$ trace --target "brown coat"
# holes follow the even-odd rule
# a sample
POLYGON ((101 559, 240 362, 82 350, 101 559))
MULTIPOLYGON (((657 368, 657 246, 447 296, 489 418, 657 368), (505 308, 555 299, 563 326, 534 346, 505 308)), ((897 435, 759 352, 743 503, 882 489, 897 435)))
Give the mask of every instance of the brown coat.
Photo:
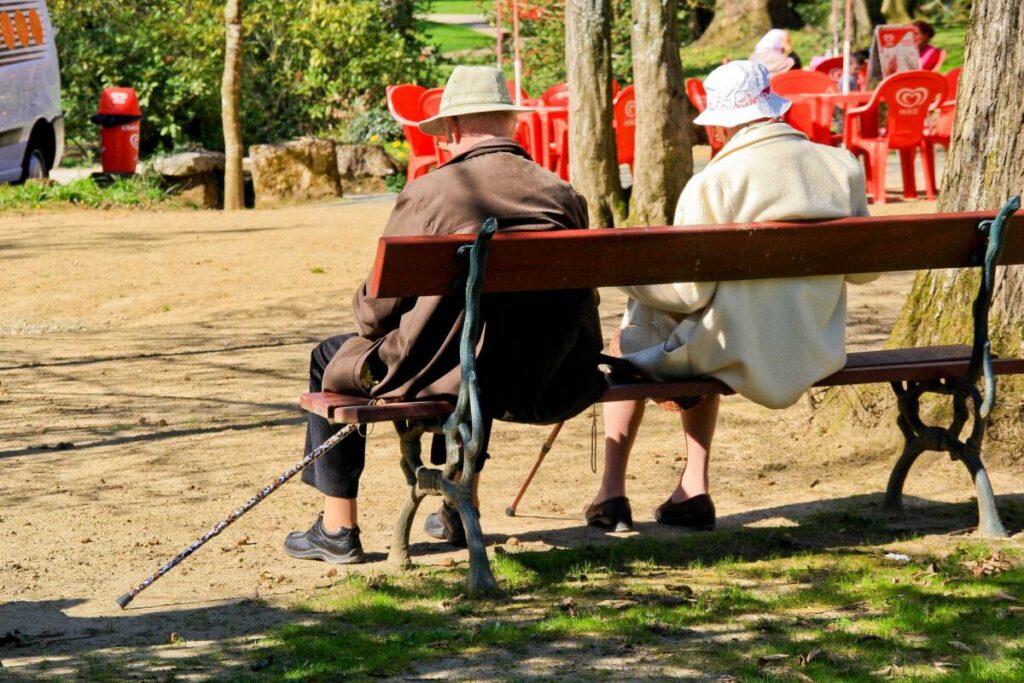
MULTIPOLYGON (((604 381, 596 366, 602 343, 595 291, 568 290, 554 293, 494 294, 483 296, 483 323, 478 351, 478 368, 485 407, 496 418, 533 422, 553 422, 572 416, 594 401, 604 389, 604 381)), ((400 195, 383 234, 387 236, 475 234, 487 217, 496 217, 499 231, 550 230, 588 227, 586 200, 558 178, 534 163, 514 140, 500 138, 482 142, 431 173, 409 184, 400 195)), ((457 395, 460 376, 458 348, 463 318, 463 296, 375 299, 367 296, 365 282, 356 292, 352 306, 359 333, 341 347, 326 369, 323 385, 328 390, 387 398, 414 398, 457 395)))

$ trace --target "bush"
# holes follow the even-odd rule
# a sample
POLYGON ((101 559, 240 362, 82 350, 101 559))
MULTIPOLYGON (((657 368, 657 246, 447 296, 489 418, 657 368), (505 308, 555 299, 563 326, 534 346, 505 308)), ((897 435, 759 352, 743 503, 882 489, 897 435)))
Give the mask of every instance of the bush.
MULTIPOLYGON (((349 123, 359 112, 382 105, 386 83, 410 81, 430 82, 436 75, 437 60, 426 53, 424 39, 416 32, 412 11, 425 0, 303 0, 289 4, 273 0, 247 0, 245 7, 245 56, 242 97, 243 135, 247 143, 275 142, 308 134, 341 136, 349 123)), ((94 113, 102 87, 115 85, 135 87, 143 109, 141 144, 143 153, 197 146, 221 150, 220 85, 223 67, 223 2, 219 0, 148 0, 144 3, 97 0, 51 0, 50 5, 61 63, 68 143, 84 148, 96 146, 97 128, 87 120, 94 113)))
POLYGON ((348 127, 346 138, 349 143, 382 142, 400 141, 405 138, 401 127, 394 119, 387 109, 378 109, 370 110, 356 116, 348 127))

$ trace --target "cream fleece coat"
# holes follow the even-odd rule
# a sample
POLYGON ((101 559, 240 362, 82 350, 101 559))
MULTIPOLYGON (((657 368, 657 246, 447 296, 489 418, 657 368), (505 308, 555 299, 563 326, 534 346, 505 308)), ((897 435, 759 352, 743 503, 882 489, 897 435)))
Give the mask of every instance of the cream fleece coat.
MULTIPOLYGON (((875 279, 877 274, 854 275, 637 286, 622 288, 631 298, 624 316, 621 337, 622 356, 656 381, 705 375, 718 378, 738 393, 759 404, 776 409, 792 405, 811 385, 845 365, 846 282, 859 284, 875 279)), ((864 174, 858 161, 847 151, 813 143, 785 123, 770 123, 745 129, 731 139, 711 162, 686 185, 676 208, 676 225, 707 225, 745 222, 820 219, 867 215, 864 174)))

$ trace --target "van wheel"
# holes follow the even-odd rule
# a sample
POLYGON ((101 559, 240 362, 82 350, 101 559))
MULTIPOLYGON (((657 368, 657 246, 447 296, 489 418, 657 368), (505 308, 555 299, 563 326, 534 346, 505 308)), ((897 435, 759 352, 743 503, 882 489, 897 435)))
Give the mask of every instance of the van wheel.
POLYGON ((23 164, 23 168, 22 181, 33 179, 43 179, 48 178, 49 171, 46 161, 44 153, 35 143, 30 143, 23 164))

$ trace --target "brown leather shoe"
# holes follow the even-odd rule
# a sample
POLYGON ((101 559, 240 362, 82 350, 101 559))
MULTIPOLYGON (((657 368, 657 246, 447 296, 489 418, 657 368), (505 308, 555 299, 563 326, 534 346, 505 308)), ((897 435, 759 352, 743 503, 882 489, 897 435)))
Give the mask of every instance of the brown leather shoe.
POLYGON ((662 524, 684 527, 693 530, 705 531, 714 529, 716 525, 716 514, 715 507, 709 495, 701 494, 680 503, 674 503, 669 499, 655 510, 655 520, 662 524))
POLYGON ((618 496, 589 506, 585 512, 585 518, 588 525, 594 527, 611 530, 618 532, 631 531, 633 523, 631 508, 628 498, 624 496, 618 496))

